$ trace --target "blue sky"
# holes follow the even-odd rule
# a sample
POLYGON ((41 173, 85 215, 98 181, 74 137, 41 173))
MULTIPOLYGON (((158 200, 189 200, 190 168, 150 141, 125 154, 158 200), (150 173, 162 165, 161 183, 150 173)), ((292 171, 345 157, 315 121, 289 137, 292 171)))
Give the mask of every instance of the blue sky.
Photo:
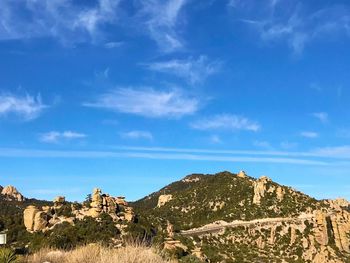
POLYGON ((130 200, 134 200, 190 173, 213 173, 225 170, 236 172, 243 169, 251 176, 267 175, 277 182, 292 186, 318 198, 350 197, 350 108, 349 70, 350 66, 350 6, 348 1, 324 0, 297 1, 291 0, 211 0, 205 1, 183 0, 1 0, 0 8, 0 185, 16 185, 26 196, 50 199, 57 195, 64 195, 71 200, 81 200, 96 186, 114 195, 124 195, 130 200))

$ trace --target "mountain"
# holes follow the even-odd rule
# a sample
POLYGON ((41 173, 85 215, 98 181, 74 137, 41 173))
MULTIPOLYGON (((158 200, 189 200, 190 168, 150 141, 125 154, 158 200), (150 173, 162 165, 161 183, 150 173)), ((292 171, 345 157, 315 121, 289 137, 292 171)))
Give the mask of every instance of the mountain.
POLYGON ((27 252, 34 252, 43 246, 63 249, 67 249, 96 242, 118 247, 136 238, 160 248, 163 256, 174 258, 180 262, 282 262, 339 263, 350 262, 350 205, 346 199, 326 200, 317 200, 290 187, 281 185, 264 176, 257 179, 249 176, 242 171, 236 174, 228 172, 213 174, 191 174, 135 202, 129 203, 122 197, 113 197, 96 188, 82 203, 67 202, 64 197, 58 197, 52 202, 24 198, 14 187, 0 188, 0 231, 7 228, 10 244, 17 248, 23 248, 27 252))
POLYGON ((192 174, 159 190, 132 204, 136 213, 145 217, 161 230, 165 244, 176 249, 182 247, 204 260, 212 262, 350 262, 350 222, 349 203, 345 200, 317 200, 291 188, 277 184, 265 176, 256 179, 248 176, 243 172, 236 174, 228 172, 222 172, 212 175, 192 174))

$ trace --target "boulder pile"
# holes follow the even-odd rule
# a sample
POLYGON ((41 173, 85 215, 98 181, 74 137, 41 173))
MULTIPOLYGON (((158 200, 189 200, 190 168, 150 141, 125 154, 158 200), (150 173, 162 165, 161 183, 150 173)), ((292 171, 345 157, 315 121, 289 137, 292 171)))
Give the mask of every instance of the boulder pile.
POLYGON ((28 206, 24 211, 24 223, 27 231, 32 232, 45 231, 53 229, 58 224, 62 224, 63 222, 67 222, 73 225, 75 220, 82 220, 86 217, 92 217, 97 219, 103 213, 109 214, 116 223, 125 222, 130 222, 134 220, 135 216, 132 208, 128 206, 128 203, 126 202, 124 197, 113 197, 107 194, 102 194, 101 189, 95 188, 88 203, 78 204, 71 204, 65 201, 65 197, 61 196, 56 197, 53 202, 53 206, 44 206, 40 208, 32 205, 28 206))
POLYGON ((23 202, 25 199, 21 193, 13 186, 10 185, 3 188, 0 188, 1 191, 1 195, 5 196, 6 200, 13 201, 23 202))

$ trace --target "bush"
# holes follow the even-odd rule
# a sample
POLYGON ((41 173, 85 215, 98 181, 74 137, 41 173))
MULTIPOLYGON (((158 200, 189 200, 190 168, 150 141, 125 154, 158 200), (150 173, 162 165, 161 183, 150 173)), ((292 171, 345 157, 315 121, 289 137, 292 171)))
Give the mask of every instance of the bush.
POLYGON ((16 262, 17 258, 15 254, 15 252, 10 249, 6 248, 0 248, 0 263, 11 263, 16 262))

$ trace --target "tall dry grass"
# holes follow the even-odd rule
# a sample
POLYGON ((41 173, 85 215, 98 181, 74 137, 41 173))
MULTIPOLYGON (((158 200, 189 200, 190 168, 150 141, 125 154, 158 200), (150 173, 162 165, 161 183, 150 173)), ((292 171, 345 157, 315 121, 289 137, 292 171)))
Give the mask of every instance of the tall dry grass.
POLYGON ((157 254, 154 249, 140 245, 133 244, 128 246, 116 249, 104 247, 100 245, 88 245, 77 248, 71 251, 67 251, 44 249, 41 250, 35 254, 28 257, 25 261, 27 263, 42 263, 46 262, 55 263, 175 263, 175 261, 167 261, 157 254))

